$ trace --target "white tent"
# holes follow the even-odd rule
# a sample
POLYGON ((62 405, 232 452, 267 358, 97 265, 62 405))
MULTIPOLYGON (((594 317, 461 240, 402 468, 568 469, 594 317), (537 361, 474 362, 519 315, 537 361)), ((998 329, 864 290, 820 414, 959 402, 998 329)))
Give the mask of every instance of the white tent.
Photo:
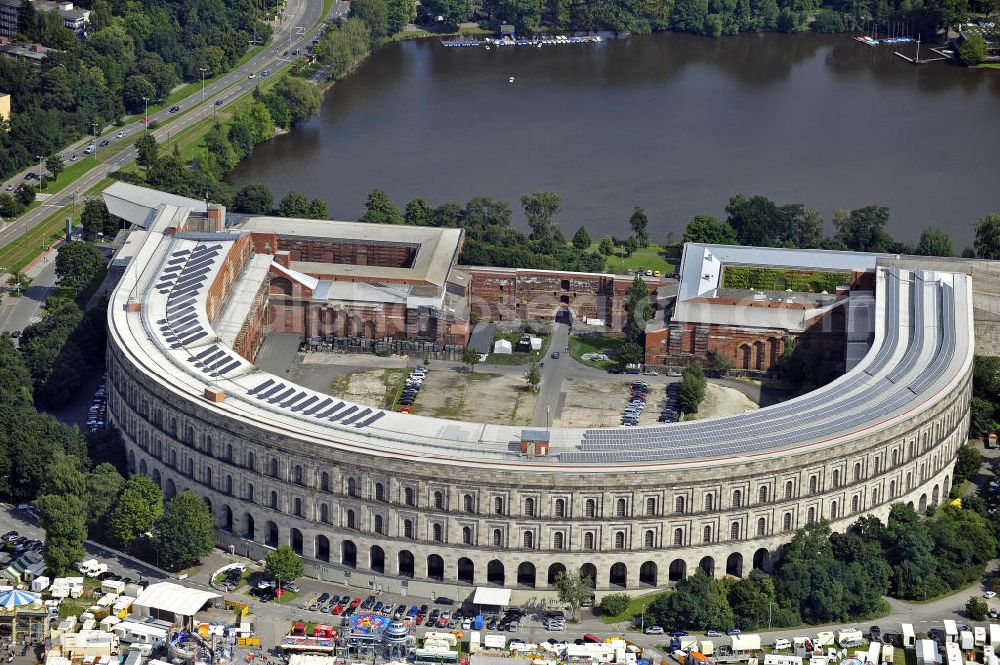
POLYGON ((508 340, 502 339, 498 339, 494 344, 493 353, 498 354, 512 354, 512 344, 508 340))
POLYGON ((219 598, 220 594, 185 587, 167 582, 150 585, 137 597, 132 607, 133 613, 140 617, 150 616, 180 624, 187 624, 189 619, 213 599, 219 598))
POLYGON ((473 597, 473 604, 483 606, 506 607, 510 605, 511 593, 511 589, 488 587, 477 587, 473 597))

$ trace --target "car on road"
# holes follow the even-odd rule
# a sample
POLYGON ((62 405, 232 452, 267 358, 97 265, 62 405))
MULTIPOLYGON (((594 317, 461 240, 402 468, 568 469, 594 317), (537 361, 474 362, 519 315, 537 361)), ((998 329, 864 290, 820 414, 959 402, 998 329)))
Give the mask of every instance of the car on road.
POLYGON ((670 636, 676 638, 682 637, 689 636, 689 633, 685 631, 679 630, 670 633, 670 636))
POLYGON ((560 356, 560 352, 556 351, 555 351, 551 353, 550 356, 553 359, 558 359, 560 356))
POLYGON ((252 72, 248 75, 248 79, 252 79, 256 78, 256 73, 252 72))
POLYGON ((721 632, 715 629, 709 629, 704 633, 708 637, 719 637, 723 636, 721 632))
POLYGON ((219 106, 223 105, 224 101, 223 99, 217 99, 214 104, 215 106, 219 106))
POLYGON ((728 629, 727 634, 729 636, 737 636, 741 635, 741 630, 738 628, 733 628, 729 630, 728 629))
POLYGON ((96 148, 94 143, 90 143, 84 150, 84 153, 90 155, 88 154, 93 154, 96 148))
POLYGON ((282 584, 282 588, 289 592, 298 593, 300 588, 293 582, 290 582, 282 584))
POLYGON ((984 592, 984 598, 991 599, 996 597, 997 593, 991 590, 984 592))
POLYGON ((995 608, 990 608, 989 612, 988 613, 990 617, 995 619, 1000 618, 1000 611, 995 608))
POLYGON ((168 112, 172 114, 180 111, 180 107, 176 105, 175 105, 170 108, 168 112))
POLYGON ((261 72, 261 77, 266 77, 270 75, 271 71, 266 69, 261 72))
POLYGON ((15 339, 19 338, 21 334, 21 330, 15 330, 11 332, 11 337, 15 339))
POLYGON ((70 160, 71 162, 75 162, 78 158, 78 155, 74 153, 74 154, 71 155, 70 160))
POLYGON ((99 147, 105 147, 109 145, 111 140, 105 139, 99 143, 99 147))
POLYGON ((650 635, 660 635, 664 634, 664 629, 660 626, 650 626, 645 629, 645 634, 650 635))
POLYGON ((116 134, 116 138, 118 139, 122 139, 125 137, 126 133, 125 131, 121 131, 116 134))

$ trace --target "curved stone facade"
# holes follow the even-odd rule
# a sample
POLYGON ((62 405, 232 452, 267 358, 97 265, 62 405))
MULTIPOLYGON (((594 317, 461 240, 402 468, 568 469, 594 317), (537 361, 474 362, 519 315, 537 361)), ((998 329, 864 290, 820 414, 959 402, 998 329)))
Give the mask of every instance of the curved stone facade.
POLYGON ((211 503, 221 541, 254 558, 280 543, 290 545, 304 556, 312 575, 358 584, 372 581, 389 589, 425 582, 432 585, 492 583, 547 590, 561 566, 593 572, 598 589, 665 586, 701 566, 717 574, 744 574, 753 566, 767 567, 771 556, 796 528, 819 518, 830 519, 835 529, 844 529, 864 512, 885 518, 892 502, 911 502, 921 510, 946 498, 958 447, 966 440, 971 376, 927 405, 904 424, 841 448, 751 461, 737 459, 686 466, 675 471, 629 472, 618 469, 602 474, 516 472, 357 456, 223 417, 202 397, 184 395, 142 371, 113 342, 109 348, 109 412, 125 438, 130 471, 150 474, 168 495, 190 488, 211 503))

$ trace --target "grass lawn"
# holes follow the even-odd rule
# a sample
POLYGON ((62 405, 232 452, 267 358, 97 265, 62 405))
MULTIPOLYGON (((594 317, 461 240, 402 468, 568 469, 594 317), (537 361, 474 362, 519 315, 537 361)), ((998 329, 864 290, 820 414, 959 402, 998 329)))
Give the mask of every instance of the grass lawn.
POLYGON ((641 615, 656 598, 664 594, 657 592, 633 598, 623 613, 617 616, 611 616, 601 615, 602 622, 606 624, 612 624, 627 621, 631 621, 633 617, 641 615))
MULTIPOLYGON (((649 245, 648 247, 640 248, 630 256, 626 257, 620 253, 614 254, 606 258, 605 268, 609 273, 622 274, 633 273, 638 270, 658 270, 663 274, 670 274, 675 272, 679 257, 677 247, 664 247, 657 245, 649 245)), ((598 242, 591 245, 590 250, 596 252, 598 248, 598 242)))
POLYGON ((597 334, 595 335, 575 335, 570 338, 570 354, 576 361, 589 366, 601 369, 605 369, 616 363, 614 360, 618 347, 626 341, 623 335, 617 334, 611 335, 597 334), (591 361, 583 360, 581 356, 587 353, 606 353, 612 359, 605 361, 591 361))
POLYGON ((285 590, 283 594, 275 598, 273 602, 280 604, 286 604, 298 597, 298 593, 285 590))
POLYGON ((49 181, 44 193, 54 194, 59 192, 69 186, 77 179, 101 162, 90 158, 91 156, 85 155, 81 153, 77 161, 73 162, 67 162, 67 166, 59 175, 58 179, 49 181))
MULTIPOLYGON (((534 352, 526 353, 514 351, 512 354, 490 354, 484 364, 489 365, 512 365, 527 364, 533 362, 538 362, 545 359, 549 344, 550 339, 550 335, 545 334, 535 335, 541 337, 542 341, 540 350, 534 352)), ((504 339, 510 342, 513 348, 516 348, 517 343, 523 333, 517 332, 500 332, 495 335, 494 342, 500 339, 504 339)))
POLYGON ((59 619, 68 618, 74 616, 78 616, 87 610, 86 606, 77 603, 73 601, 64 600, 59 605, 59 619))

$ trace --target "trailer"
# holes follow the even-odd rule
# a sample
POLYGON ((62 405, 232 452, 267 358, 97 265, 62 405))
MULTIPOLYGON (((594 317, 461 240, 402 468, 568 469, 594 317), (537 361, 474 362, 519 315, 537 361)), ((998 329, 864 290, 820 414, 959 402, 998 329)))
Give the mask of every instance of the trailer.
POLYGON ((961 651, 957 642, 951 641, 946 644, 946 653, 947 665, 964 665, 964 662, 961 651))
POLYGON ((916 659, 917 665, 940 665, 941 660, 937 645, 933 640, 923 639, 915 642, 916 659))
POLYGON ((902 633, 902 646, 905 648, 911 648, 915 646, 915 635, 913 625, 909 623, 905 623, 901 625, 902 633))
POLYGON ((1000 624, 991 623, 989 626, 989 643, 995 654, 1000 648, 1000 624))
POLYGON ((943 622, 946 642, 958 642, 958 632, 956 622, 955 620, 945 619, 943 622))
POLYGON ((821 631, 817 633, 814 643, 814 648, 820 648, 834 645, 835 641, 835 637, 833 631, 821 631))
POLYGON ((973 632, 964 630, 959 632, 959 641, 962 651, 972 651, 975 647, 975 642, 973 632))
POLYGON ((881 642, 871 642, 864 658, 865 662, 871 665, 880 665, 881 661, 881 642))
POLYGON ((843 648, 851 648, 859 646, 863 643, 863 635, 860 630, 851 628, 853 629, 844 629, 837 632, 837 643, 843 648))
POLYGON ((974 636, 975 646, 982 648, 986 643, 986 628, 982 626, 975 626, 973 630, 974 630, 974 636))
POLYGON ((763 665, 803 665, 803 658, 798 656, 777 654, 765 654, 764 658, 763 665))
POLYGON ((893 663, 895 655, 895 647, 890 644, 883 644, 882 649, 882 663, 893 663))

